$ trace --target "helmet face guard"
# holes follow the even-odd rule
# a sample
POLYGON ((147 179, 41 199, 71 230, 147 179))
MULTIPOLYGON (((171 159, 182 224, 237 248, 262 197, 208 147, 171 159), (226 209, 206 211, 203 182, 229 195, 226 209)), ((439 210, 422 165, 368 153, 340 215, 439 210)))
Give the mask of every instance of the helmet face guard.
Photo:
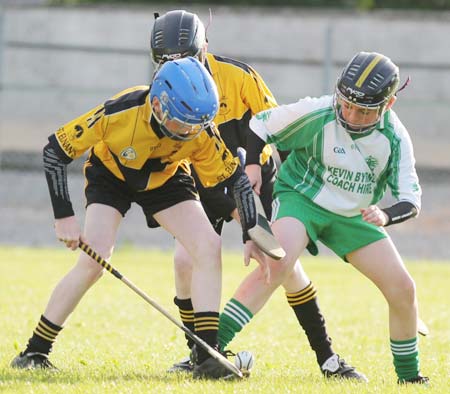
POLYGON ((342 126, 350 133, 364 133, 373 130, 379 122, 384 114, 388 101, 386 100, 379 104, 358 104, 355 102, 350 100, 337 89, 336 90, 334 96, 334 106, 337 119, 342 126), (357 115, 357 122, 351 120, 347 114, 354 111, 357 115))
POLYGON ((204 66, 196 58, 188 57, 183 59, 167 62, 161 66, 155 77, 150 90, 150 99, 153 111, 153 115, 159 124, 162 132, 171 139, 182 141, 188 141, 197 137, 202 131, 210 126, 218 110, 218 95, 216 86, 211 76, 204 66), (158 98, 159 108, 154 107, 154 98, 158 98))
POLYGON ((334 106, 338 122, 350 133, 364 133, 374 129, 383 116, 391 99, 397 92, 399 81, 399 72, 398 68, 390 59, 383 55, 376 53, 360 52, 350 61, 343 71, 337 82, 334 97, 334 106))
POLYGON ((159 124, 161 130, 164 135, 172 139, 180 141, 188 141, 196 138, 200 133, 211 125, 212 119, 207 119, 200 123, 189 123, 197 121, 195 118, 190 120, 188 115, 180 113, 177 108, 164 90, 161 95, 160 101, 162 110, 160 117, 157 111, 153 111, 153 115, 159 124))

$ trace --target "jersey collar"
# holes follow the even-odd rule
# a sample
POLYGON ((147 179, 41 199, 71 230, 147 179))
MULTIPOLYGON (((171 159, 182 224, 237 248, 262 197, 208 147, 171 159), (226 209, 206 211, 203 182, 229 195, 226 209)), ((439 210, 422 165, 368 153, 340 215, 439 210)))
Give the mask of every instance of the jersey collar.
POLYGON ((150 102, 150 92, 151 86, 150 84, 147 96, 145 100, 145 104, 143 107, 143 119, 148 123, 150 122, 150 118, 152 114, 152 112, 150 102))

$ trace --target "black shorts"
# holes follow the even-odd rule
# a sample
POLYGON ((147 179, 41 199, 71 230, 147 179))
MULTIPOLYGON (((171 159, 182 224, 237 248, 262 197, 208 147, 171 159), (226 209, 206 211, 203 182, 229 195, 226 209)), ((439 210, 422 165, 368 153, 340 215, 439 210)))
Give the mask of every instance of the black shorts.
POLYGON ((183 170, 179 169, 176 174, 172 177, 164 184, 158 188, 146 191, 135 191, 126 183, 117 178, 105 167, 98 160, 91 160, 91 164, 85 168, 85 175, 87 183, 85 189, 86 203, 86 207, 91 204, 96 203, 107 205, 117 209, 124 216, 130 208, 132 201, 140 205, 145 215, 148 227, 153 228, 159 227, 159 223, 152 217, 156 213, 184 201, 199 199, 193 178, 183 170))
MULTIPOLYGON (((224 222, 232 221, 231 217, 225 217, 225 212, 229 213, 236 207, 232 191, 223 187, 215 190, 221 190, 223 194, 227 194, 229 197, 229 201, 226 205, 222 202, 222 207, 219 199, 214 196, 207 193, 201 192, 201 202, 208 217, 216 232, 220 235, 222 231, 224 222)), ((270 220, 272 212, 272 196, 276 173, 276 168, 275 163, 272 157, 261 167, 262 182, 261 189, 260 198, 267 217, 270 220)), ((194 170, 192 171, 197 183, 199 182, 194 170)))

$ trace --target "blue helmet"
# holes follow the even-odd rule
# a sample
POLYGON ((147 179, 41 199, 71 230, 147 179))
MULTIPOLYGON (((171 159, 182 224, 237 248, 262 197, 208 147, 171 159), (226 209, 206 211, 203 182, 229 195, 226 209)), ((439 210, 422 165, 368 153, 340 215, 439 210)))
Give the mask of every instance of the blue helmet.
POLYGON ((150 89, 150 100, 155 118, 161 126, 161 131, 169 138, 185 141, 195 138, 201 131, 210 126, 219 108, 217 88, 208 70, 196 59, 192 57, 187 57, 182 59, 167 62, 163 64, 155 76, 150 89), (155 108, 154 103, 155 96, 159 102, 159 108, 155 108))

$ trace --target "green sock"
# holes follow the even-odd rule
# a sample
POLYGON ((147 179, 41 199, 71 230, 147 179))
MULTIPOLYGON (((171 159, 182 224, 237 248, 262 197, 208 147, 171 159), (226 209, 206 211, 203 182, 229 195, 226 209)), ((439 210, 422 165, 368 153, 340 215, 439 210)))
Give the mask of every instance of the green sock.
POLYGON ((223 311, 220 316, 218 338, 220 349, 224 350, 238 332, 240 332, 243 328, 251 319, 253 315, 247 308, 238 301, 231 298, 225 306, 223 311))
POLYGON ((413 378, 418 376, 420 368, 419 361, 418 341, 417 336, 411 339, 398 341, 399 340, 390 340, 391 351, 392 351, 395 370, 400 381, 413 378))

